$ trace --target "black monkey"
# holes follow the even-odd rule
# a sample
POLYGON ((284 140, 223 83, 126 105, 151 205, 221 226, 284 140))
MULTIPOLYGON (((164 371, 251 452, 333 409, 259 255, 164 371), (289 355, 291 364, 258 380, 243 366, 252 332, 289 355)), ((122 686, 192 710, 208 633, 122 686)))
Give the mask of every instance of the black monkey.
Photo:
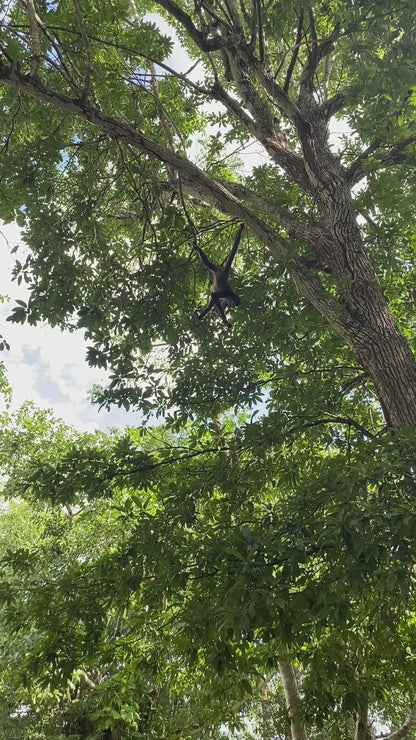
POLYGON ((212 273, 212 285, 210 299, 206 307, 200 314, 198 318, 201 319, 214 307, 223 322, 227 327, 231 327, 230 323, 227 319, 225 313, 225 307, 237 307, 241 302, 240 297, 233 292, 229 284, 229 275, 234 258, 240 242, 244 224, 241 224, 239 228, 232 248, 223 267, 219 266, 211 262, 197 243, 193 245, 198 253, 203 264, 212 273))

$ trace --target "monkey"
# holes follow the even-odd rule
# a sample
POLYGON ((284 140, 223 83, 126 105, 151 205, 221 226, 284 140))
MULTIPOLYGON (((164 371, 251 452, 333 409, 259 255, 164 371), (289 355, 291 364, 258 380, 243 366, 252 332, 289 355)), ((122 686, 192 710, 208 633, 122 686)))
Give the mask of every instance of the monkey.
POLYGON ((198 253, 202 263, 212 273, 212 283, 210 299, 205 309, 199 314, 198 318, 201 319, 205 317, 212 308, 215 308, 223 323, 230 328, 231 324, 226 317, 225 312, 226 307, 235 307, 240 305, 241 301, 240 297, 234 293, 229 284, 229 275, 234 258, 240 242, 244 224, 241 224, 239 228, 232 248, 223 267, 216 265, 210 261, 199 245, 195 242, 194 247, 198 253))

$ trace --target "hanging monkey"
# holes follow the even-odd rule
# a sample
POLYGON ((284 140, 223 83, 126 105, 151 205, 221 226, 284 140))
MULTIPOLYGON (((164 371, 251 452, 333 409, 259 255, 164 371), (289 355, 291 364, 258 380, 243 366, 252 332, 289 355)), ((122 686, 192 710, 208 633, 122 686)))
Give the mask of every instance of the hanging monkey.
POLYGON ((226 260, 224 266, 218 266, 211 262, 199 245, 195 241, 194 248, 197 251, 202 262, 212 275, 212 283, 210 299, 205 309, 199 314, 198 318, 201 319, 205 317, 212 308, 215 308, 222 321, 227 327, 231 327, 231 323, 228 320, 225 314, 226 307, 235 307, 240 305, 241 301, 239 296, 233 292, 229 284, 229 276, 232 264, 240 242, 244 224, 241 224, 239 228, 232 248, 226 260))

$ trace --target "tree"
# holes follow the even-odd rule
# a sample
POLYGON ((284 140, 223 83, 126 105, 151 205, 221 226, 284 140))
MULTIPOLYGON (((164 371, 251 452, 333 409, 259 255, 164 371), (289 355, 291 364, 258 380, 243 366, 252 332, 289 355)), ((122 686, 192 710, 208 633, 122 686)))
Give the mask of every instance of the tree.
MULTIPOLYGON (((24 264, 16 262, 16 277, 29 281, 31 301, 15 306, 11 320, 83 327, 90 342, 88 361, 112 370, 110 386, 95 393, 100 404, 119 403, 163 416, 170 429, 186 436, 187 455, 216 455, 214 484, 200 482, 207 498, 194 533, 204 574, 210 562, 205 527, 220 516, 215 584, 204 578, 198 590, 187 575, 187 605, 180 615, 191 624, 198 600, 215 611, 215 640, 201 617, 199 628, 218 670, 249 643, 280 660, 293 739, 306 736, 291 657, 309 668, 302 687, 303 707, 318 721, 339 706, 358 715, 355 737, 371 737, 368 710, 383 712, 382 685, 392 684, 388 720, 394 720, 394 690, 411 706, 412 668, 400 669, 407 649, 412 655, 413 519, 413 440, 416 410, 416 368, 413 353, 415 275, 413 270, 415 157, 414 12, 412 5, 376 1, 297 4, 285 2, 123 2, 100 4, 75 0, 58 4, 28 0, 7 6, 2 20, 0 81, 4 122, 0 216, 20 222, 32 254, 24 264), (238 221, 247 226, 237 259, 236 291, 244 298, 229 334, 213 319, 199 323, 193 310, 207 289, 191 244, 201 241, 216 263, 228 253, 238 221), (169 22, 191 60, 189 72, 177 72, 166 61, 173 42, 146 13, 151 8, 169 22), (268 159, 245 177, 231 153, 255 139, 268 159), (330 147, 330 126, 335 116, 349 129, 340 152, 330 147), (386 647, 385 608, 391 625, 386 674, 380 666, 381 647, 386 647), (221 416, 227 410, 254 409, 262 418, 221 416), (201 154, 197 163, 188 155, 209 123, 201 154), (220 622, 221 607, 232 599, 231 624, 220 622), (237 619, 236 600, 247 604, 242 625, 237 619), (224 497, 224 510, 215 508, 218 489, 224 497), (241 549, 252 565, 239 568, 241 549), (232 521, 232 543, 224 534, 232 521)), ((129 444, 107 471, 105 456, 94 451, 35 466, 31 480, 38 497, 51 500, 57 488, 63 501, 95 474, 102 483, 131 470, 129 444)), ((175 546, 175 584, 186 569, 186 523, 181 522, 181 536, 175 546)), ((184 484, 169 515, 190 501, 184 484)))

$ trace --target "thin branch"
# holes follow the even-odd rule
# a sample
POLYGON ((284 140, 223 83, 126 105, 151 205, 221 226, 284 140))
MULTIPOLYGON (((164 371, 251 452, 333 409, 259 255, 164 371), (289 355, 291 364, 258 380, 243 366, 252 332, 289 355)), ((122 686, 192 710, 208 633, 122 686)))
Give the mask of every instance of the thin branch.
POLYGON ((9 144, 14 131, 15 122, 18 115, 20 111, 21 105, 21 96, 17 91, 16 95, 17 99, 17 106, 11 117, 11 121, 10 130, 8 133, 2 148, 3 151, 6 152, 8 151, 9 144))
MULTIPOLYGON (((160 98, 158 82, 154 65, 152 63, 150 66, 152 93, 155 100, 158 111, 160 125, 164 133, 169 146, 172 151, 175 151, 175 147, 174 132, 175 132, 181 144, 183 151, 186 157, 185 143, 183 140, 182 135, 176 126, 170 115, 166 110, 160 98)), ((168 178, 173 184, 176 180, 175 171, 167 165, 166 170, 168 178)))
POLYGON ((302 6, 300 12, 298 22, 296 40, 295 45, 293 49, 291 60, 288 66, 286 74, 285 81, 283 87, 283 92, 287 94, 288 93, 292 76, 295 65, 298 58, 299 50, 301 44, 303 25, 303 17, 304 11, 302 6))
POLYGON ((36 12, 34 4, 34 0, 23 0, 27 10, 29 25, 29 32, 31 52, 30 74, 35 77, 39 76, 39 71, 41 58, 40 41, 39 26, 36 17, 36 12))
POLYGON ((80 32, 81 37, 85 47, 86 57, 86 66, 84 76, 82 91, 82 100, 87 100, 89 96, 91 84, 91 79, 94 67, 93 62, 93 57, 89 38, 85 28, 78 0, 73 0, 74 8, 77 22, 80 32))
MULTIPOLYGON (((412 134, 401 142, 391 145, 387 151, 374 154, 374 159, 378 167, 394 165, 404 161, 406 157, 404 150, 411 145, 416 143, 416 134, 412 134)), ((350 167, 347 174, 347 179, 351 184, 355 184, 365 176, 365 172, 361 164, 373 154, 381 144, 381 139, 376 139, 367 149, 363 151, 350 167)))
POLYGON ((259 52, 259 60, 261 64, 264 64, 265 58, 265 43, 264 34, 262 13, 261 6, 261 0, 255 0, 257 12, 258 37, 259 41, 258 40, 259 52))
POLYGON ((238 33, 241 33, 242 27, 240 18, 235 0, 224 0, 226 6, 231 20, 234 27, 238 33))
POLYGON ((326 418, 318 419, 304 424, 300 427, 294 427, 289 431, 293 432, 326 424, 336 424, 347 425, 354 428, 363 435, 371 439, 376 439, 376 435, 372 433, 355 420, 349 417, 331 415, 326 418))
POLYGON ((386 736, 382 736, 383 740, 402 740, 410 731, 413 727, 415 723, 416 719, 416 713, 412 711, 408 716, 403 724, 398 729, 386 736))

